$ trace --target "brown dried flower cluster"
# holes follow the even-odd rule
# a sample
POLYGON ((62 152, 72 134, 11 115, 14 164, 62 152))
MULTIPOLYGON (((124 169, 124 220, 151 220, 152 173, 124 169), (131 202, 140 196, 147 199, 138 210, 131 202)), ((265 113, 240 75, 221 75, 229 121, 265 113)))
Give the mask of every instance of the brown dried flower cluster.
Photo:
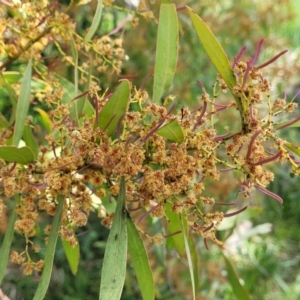
MULTIPOLYGON (((106 128, 102 130, 97 126, 99 114, 111 96, 107 91, 101 93, 101 88, 94 81, 84 95, 94 102, 95 113, 91 116, 82 115, 75 121, 70 112, 78 96, 67 104, 63 100, 65 90, 57 78, 51 78, 49 86, 43 92, 36 94, 36 99, 43 100, 52 109, 49 113, 53 131, 45 138, 46 145, 40 146, 38 160, 27 166, 1 161, 1 193, 8 199, 16 194, 20 195, 17 211, 18 219, 15 223, 15 230, 26 238, 26 249, 23 253, 12 252, 11 261, 24 266, 24 274, 31 274, 33 270, 40 271, 43 266, 43 261, 32 262, 27 245, 32 245, 33 251, 38 252, 40 247, 32 242, 42 217, 56 215, 58 196, 62 194, 65 198, 59 235, 74 247, 77 243, 75 228, 87 225, 90 213, 97 212, 104 226, 110 227, 114 217, 113 213, 107 214, 100 198, 115 197, 119 194, 121 176, 126 178, 126 210, 131 211, 140 211, 140 221, 147 215, 165 219, 167 207, 184 218, 190 228, 204 238, 207 247, 207 238, 222 246, 215 236, 215 230, 225 217, 230 217, 246 209, 242 208, 233 213, 225 213, 219 206, 223 204, 236 205, 236 203, 221 203, 205 189, 207 183, 222 180, 222 172, 234 172, 239 182, 238 192, 248 197, 256 190, 272 197, 282 203, 282 199, 266 189, 275 176, 265 164, 289 162, 293 174, 300 175, 299 162, 290 154, 291 144, 276 136, 276 131, 296 122, 298 118, 283 124, 275 124, 280 114, 293 112, 297 105, 284 99, 271 99, 271 84, 263 75, 260 67, 255 67, 253 61, 236 60, 233 68, 237 81, 232 91, 237 100, 226 105, 217 103, 217 96, 230 89, 219 75, 210 96, 200 82, 203 92, 199 99, 199 108, 192 111, 185 107, 175 113, 175 106, 153 104, 145 90, 131 86, 129 107, 136 107, 129 110, 120 118, 113 134, 108 136, 106 128), (219 133, 216 124, 217 117, 225 111, 238 109, 242 120, 242 129, 238 132, 219 133), (169 132, 175 132, 176 138, 159 130, 166 126, 171 126, 169 132)), ((79 84, 85 83, 91 75, 90 69, 106 73, 109 67, 118 75, 125 57, 121 38, 112 38, 108 34, 84 44, 82 37, 75 33, 75 25, 67 14, 57 9, 56 5, 45 1, 26 1, 14 8, 21 11, 19 18, 0 20, 0 54, 8 58, 0 67, 0 71, 16 59, 34 56, 36 65, 43 59, 40 55, 42 49, 51 43, 62 56, 63 61, 76 67, 80 74, 79 84), (64 45, 74 43, 73 51, 82 52, 89 58, 88 62, 78 62, 65 49, 64 45)), ((1 136, 1 145, 5 145, 11 136, 3 129, 1 136)), ((47 77, 46 72, 36 67, 36 73, 42 78, 47 77)), ((160 243, 163 237, 159 235, 150 240, 156 244, 160 243)), ((0 199, 0 213, 6 209, 5 201, 0 199)), ((44 228, 45 235, 49 235, 51 228, 50 224, 44 228)), ((150 18, 151 14, 147 12, 139 12, 150 18)))
MULTIPOLYGON (((8 198, 17 192, 21 194, 15 230, 24 235, 28 243, 35 234, 41 213, 45 212, 52 217, 55 213, 57 204, 56 197, 63 194, 66 198, 62 218, 63 222, 59 234, 73 246, 77 244, 74 230, 78 227, 86 225, 90 213, 98 209, 104 218, 102 224, 107 227, 111 225, 114 214, 103 215, 103 207, 100 200, 96 206, 92 197, 104 197, 108 193, 116 197, 119 192, 119 180, 123 175, 126 179, 126 198, 128 211, 141 210, 141 218, 147 215, 158 217, 165 217, 166 204, 171 203, 172 211, 186 217, 188 225, 196 232, 203 236, 207 246, 207 238, 221 245, 213 233, 224 217, 229 217, 236 213, 226 214, 214 207, 221 204, 213 196, 204 194, 206 180, 220 180, 222 172, 228 171, 235 172, 239 178, 243 178, 238 187, 239 192, 247 197, 251 195, 254 189, 269 195, 282 202, 281 198, 266 189, 267 185, 273 180, 274 175, 265 165, 270 162, 290 162, 294 174, 299 174, 298 162, 288 153, 287 142, 276 137, 273 117, 288 110, 291 105, 285 101, 276 99, 272 104, 270 98, 270 83, 264 79, 258 70, 250 69, 248 80, 244 82, 244 65, 241 61, 237 65, 237 85, 235 89, 242 98, 245 117, 249 125, 248 132, 243 131, 233 134, 218 135, 212 119, 232 105, 219 107, 206 92, 200 98, 200 109, 191 112, 186 108, 172 115, 173 106, 169 110, 165 107, 150 103, 147 92, 132 88, 131 102, 139 104, 140 108, 136 111, 128 111, 121 120, 122 130, 111 137, 94 125, 96 116, 87 119, 79 126, 65 114, 68 107, 58 106, 52 134, 46 137, 50 145, 43 148, 37 162, 26 167, 9 164, 1 169, 1 179, 3 183, 3 192, 8 198), (160 126, 174 122, 180 124, 184 134, 183 142, 173 142, 158 133, 160 126), (263 101, 267 101, 271 110, 260 113, 254 107, 263 101), (225 147, 227 157, 223 156, 225 147), (58 112, 64 107, 63 112, 58 112)), ((38 267, 21 254, 14 252, 12 256, 13 261, 24 265, 27 274, 38 267)), ((49 233, 51 227, 47 226, 44 233, 49 233)), ((153 242, 157 243, 159 238, 152 238, 153 242)), ((99 93, 98 89, 94 89, 93 94, 99 93)), ((3 202, 0 209, 4 209, 3 202)))

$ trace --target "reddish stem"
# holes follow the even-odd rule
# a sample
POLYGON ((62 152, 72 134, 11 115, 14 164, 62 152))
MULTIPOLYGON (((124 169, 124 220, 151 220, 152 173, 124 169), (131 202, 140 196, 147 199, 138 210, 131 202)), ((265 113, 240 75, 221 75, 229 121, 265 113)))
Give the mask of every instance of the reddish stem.
POLYGON ((260 161, 255 163, 251 163, 252 166, 255 166, 262 165, 269 162, 273 161, 280 157, 282 153, 281 149, 279 152, 274 155, 260 161))
POLYGON ((265 67, 266 66, 270 64, 276 60, 281 56, 287 52, 289 50, 285 50, 281 52, 271 59, 266 62, 262 64, 257 67, 256 68, 256 69, 260 69, 265 67))
POLYGON ((246 49, 246 46, 243 46, 239 52, 235 57, 232 65, 232 69, 234 68, 239 61, 242 55, 246 49))
POLYGON ((247 161, 250 157, 251 153, 255 140, 259 134, 261 134, 263 132, 262 129, 259 129, 253 136, 251 139, 250 143, 249 144, 247 153, 246 158, 247 161))
POLYGON ((246 206, 241 209, 235 212, 227 214, 224 214, 224 217, 231 217, 236 215, 242 212, 247 209, 247 206, 246 206))
POLYGON ((283 202, 283 201, 281 197, 274 193, 273 193, 270 191, 256 184, 253 186, 259 191, 273 198, 279 202, 281 205, 283 202))

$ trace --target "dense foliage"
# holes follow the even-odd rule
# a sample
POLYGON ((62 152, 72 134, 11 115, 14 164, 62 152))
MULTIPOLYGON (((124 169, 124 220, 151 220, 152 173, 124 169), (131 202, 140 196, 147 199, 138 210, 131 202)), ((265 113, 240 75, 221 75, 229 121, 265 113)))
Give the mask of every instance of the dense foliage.
MULTIPOLYGON (((284 94, 282 98, 272 92, 272 86, 278 83, 273 65, 281 60, 286 49, 259 64, 264 40, 259 40, 251 58, 245 56, 245 46, 235 54, 230 63, 225 52, 207 24, 189 7, 165 3, 154 6, 152 11, 142 0, 136 9, 110 1, 98 1, 92 18, 83 19, 84 11, 95 5, 75 1, 67 4, 51 1, 32 1, 12 2, 2 1, 0 26, 1 116, 0 140, 1 188, 0 212, 4 215, 5 236, 1 245, 0 272, 1 286, 6 293, 13 295, 10 285, 15 279, 8 259, 21 267, 23 274, 37 279, 31 290, 19 288, 24 291, 20 299, 40 299, 67 294, 73 299, 129 299, 141 293, 143 299, 168 298, 173 289, 154 289, 155 284, 161 280, 157 273, 160 265, 172 260, 175 250, 189 271, 190 277, 176 283, 178 290, 186 290, 179 285, 188 286, 190 295, 194 299, 206 289, 213 291, 213 286, 200 284, 199 260, 197 244, 203 243, 202 251, 216 251, 223 257, 232 292, 238 299, 251 299, 246 287, 258 277, 251 278, 247 272, 243 275, 245 285, 241 284, 228 255, 237 251, 223 244, 227 237, 221 233, 228 228, 231 235, 241 215, 249 219, 255 209, 244 200, 261 194, 273 198, 271 210, 283 203, 282 194, 276 190, 276 166, 284 164, 291 177, 299 176, 300 149, 290 136, 282 136, 280 132, 286 128, 298 126, 300 118, 293 112, 297 109, 296 96, 284 94), (197 34, 202 46, 202 56, 208 57, 218 71, 218 75, 203 79, 193 78, 198 95, 193 103, 190 98, 183 100, 187 92, 176 88, 176 84, 183 83, 182 77, 175 77, 176 69, 185 69, 179 44, 180 30, 186 30, 184 23, 189 24, 189 31, 197 34), (150 57, 154 64, 153 74, 144 74, 147 64, 134 56, 134 49, 127 49, 125 31, 133 32, 140 22, 146 24, 150 35, 156 36, 155 56, 150 57), (64 251, 70 271, 61 290, 52 290, 50 282, 51 274, 55 272, 54 255, 60 261, 64 251), (107 20, 114 13, 118 13, 117 24, 111 28, 107 20), (133 277, 132 267, 135 272, 139 289, 124 279, 133 277), (134 77, 139 65, 143 64, 138 79, 134 77), (95 285, 89 273, 101 284, 95 285), (147 85, 153 75, 153 87, 147 85), (169 250, 167 255, 163 253, 165 244, 169 250), (78 282, 77 291, 71 276, 78 282), (130 268, 127 259, 127 251, 130 256, 130 268), (94 243, 93 251, 87 250, 94 243), (229 188, 224 195, 225 184, 229 188), (80 267, 80 260, 86 269, 80 267)), ((135 38, 132 47, 146 42, 135 38)), ((253 252, 263 251, 254 241, 253 252)), ((270 228, 266 226, 257 233, 269 232, 270 228)), ((220 292, 229 286, 221 285, 220 292)))

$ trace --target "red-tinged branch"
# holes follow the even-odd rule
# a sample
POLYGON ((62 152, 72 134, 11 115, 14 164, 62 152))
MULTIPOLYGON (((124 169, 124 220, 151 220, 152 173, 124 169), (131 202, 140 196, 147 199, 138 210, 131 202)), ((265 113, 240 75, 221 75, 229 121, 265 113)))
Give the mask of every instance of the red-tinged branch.
POLYGON ((200 80, 197 80, 198 87, 199 85, 202 90, 203 92, 204 93, 206 94, 206 90, 203 84, 200 80))
POLYGON ((259 191, 273 198, 279 202, 281 204, 283 203, 283 199, 279 196, 277 194, 273 193, 272 192, 268 190, 263 187, 256 184, 253 186, 259 191))
POLYGON ((262 64, 257 67, 256 68, 256 69, 260 69, 263 68, 268 65, 275 61, 281 56, 287 52, 289 51, 287 50, 285 50, 281 52, 271 59, 266 62, 262 64))
POLYGON ((255 55, 252 61, 251 62, 251 66, 253 67, 256 63, 258 60, 261 50, 262 45, 264 41, 264 39, 261 39, 258 44, 255 55))
POLYGON ((214 224, 213 222, 212 224, 205 229, 204 228, 203 233, 208 231, 213 228, 214 224))
POLYGON ((298 116, 298 117, 286 123, 281 126, 276 128, 276 130, 282 129, 288 127, 293 124, 300 120, 300 116, 298 116))
POLYGON ((224 217, 231 217, 236 215, 242 212, 247 209, 247 206, 246 206, 241 209, 235 212, 227 214, 224 214, 224 217))
POLYGON ((209 250, 207 239, 208 238, 204 238, 204 243, 207 250, 209 250))
POLYGON ((232 64, 232 69, 234 69, 234 68, 239 61, 243 54, 246 49, 246 46, 243 46, 237 55, 236 55, 232 64))
POLYGON ((154 211, 160 204, 158 204, 153 207, 139 218, 138 223, 140 223, 143 219, 154 211))
POLYGON ((204 115, 206 111, 207 107, 207 103, 205 100, 200 114, 198 118, 196 123, 195 124, 193 128, 193 131, 195 131, 197 127, 198 127, 201 122, 202 118, 204 115))
POLYGON ((247 153, 246 158, 246 160, 250 160, 249 159, 251 155, 252 150, 255 140, 258 136, 258 135, 262 133, 264 131, 261 129, 259 129, 253 136, 251 139, 250 143, 249 144, 247 153))
POLYGON ((180 230, 178 231, 177 231, 168 235, 165 235, 164 238, 168 238, 181 233, 183 232, 180 230))
POLYGON ((282 151, 280 150, 279 152, 274 155, 260 161, 255 163, 250 163, 250 165, 255 166, 257 166, 262 165, 275 160, 281 156, 282 155, 282 151))

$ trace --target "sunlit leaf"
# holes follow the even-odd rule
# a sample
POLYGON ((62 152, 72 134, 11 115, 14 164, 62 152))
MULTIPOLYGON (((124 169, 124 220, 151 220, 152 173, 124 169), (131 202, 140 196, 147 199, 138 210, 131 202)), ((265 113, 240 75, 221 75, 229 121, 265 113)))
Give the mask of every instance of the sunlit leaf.
POLYGON ((226 254, 222 253, 225 262, 227 273, 227 275, 229 282, 230 283, 234 294, 237 298, 238 299, 249 300, 251 299, 248 292, 245 288, 246 287, 242 286, 236 273, 230 261, 225 255, 226 254))
MULTIPOLYGON (((6 81, 6 83, 10 85, 13 84, 20 82, 22 78, 22 73, 15 71, 7 71, 2 74, 6 81)), ((48 83, 41 79, 36 77, 32 77, 34 78, 31 78, 31 90, 34 92, 43 90, 47 88, 48 87, 48 83)))
POLYGON ((9 221, 5 231, 5 235, 3 240, 1 244, 0 253, 0 286, 1 284, 5 274, 7 264, 9 257, 9 253, 11 248, 11 244, 13 239, 14 233, 14 224, 17 216, 16 211, 16 205, 18 205, 19 199, 20 198, 19 194, 16 194, 14 198, 15 198, 14 208, 11 210, 9 221))
POLYGON ((80 251, 78 242, 77 245, 74 247, 72 247, 68 241, 64 240, 62 240, 62 245, 70 267, 70 269, 73 275, 76 275, 78 268, 79 261, 80 255, 80 251))
POLYGON ((18 100, 16 111, 15 124, 14 128, 13 143, 14 146, 18 146, 19 142, 20 141, 23 134, 24 126, 28 112, 30 102, 31 86, 32 64, 32 60, 30 59, 26 68, 23 78, 20 90, 20 94, 18 100))
POLYGON ((173 235, 167 238, 168 239, 172 239, 176 248, 177 251, 181 257, 184 256, 185 252, 185 247, 184 238, 183 234, 178 232, 182 232, 182 226, 179 214, 173 212, 172 209, 172 204, 170 203, 166 203, 165 213, 168 219, 168 235, 173 235), (179 234, 173 234, 177 233, 179 234))
POLYGON ((151 300, 155 299, 154 286, 153 278, 148 259, 147 253, 138 231, 135 226, 130 217, 127 219, 128 239, 128 248, 130 255, 133 267, 134 268, 143 299, 144 300, 151 300))
POLYGON ((192 287, 193 299, 194 300, 196 299, 195 285, 194 270, 193 262, 190 249, 187 235, 188 233, 188 229, 185 222, 184 221, 182 217, 181 219, 182 231, 184 239, 185 248, 187 256, 188 263, 190 274, 192 287))
POLYGON ((92 38, 96 32, 100 24, 102 13, 102 6, 103 8, 102 0, 98 0, 98 2, 96 12, 93 19, 92 24, 89 30, 84 39, 84 43, 88 43, 92 38))
POLYGON ((117 202, 117 205, 112 225, 106 246, 102 269, 101 276, 100 291, 99 300, 118 300, 121 296, 126 274, 127 248, 127 232, 125 204, 126 193, 125 186, 125 180, 123 176, 121 180, 120 190, 117 202))
POLYGON ((188 8, 189 13, 194 27, 201 42, 206 52, 226 83, 231 90, 236 84, 236 80, 229 61, 226 54, 221 45, 205 22, 190 8, 188 8))
POLYGON ((129 80, 123 80, 119 85, 113 95, 104 106, 100 112, 98 118, 99 116, 98 122, 98 126, 101 129, 106 131, 108 136, 110 136, 116 131, 117 125, 120 119, 126 112, 128 108, 129 103, 130 91, 129 80))
POLYGON ((38 156, 39 150, 38 144, 32 132, 32 130, 30 126, 25 124, 23 134, 23 139, 27 147, 29 147, 34 155, 34 159, 36 160, 38 156))
POLYGON ((155 133, 165 138, 175 142, 180 143, 184 140, 184 134, 182 129, 180 125, 177 120, 174 120, 169 123, 158 129, 155 133))
POLYGON ((51 224, 51 229, 46 249, 44 261, 44 266, 40 280, 35 294, 33 300, 39 300, 44 299, 49 286, 53 265, 54 257, 59 230, 64 201, 64 196, 60 195, 58 197, 58 203, 52 225, 51 224))
MULTIPOLYGON (((236 79, 227 56, 223 48, 210 29, 206 24, 191 8, 187 7, 194 27, 197 33, 198 37, 202 44, 205 50, 208 55, 225 82, 231 91, 236 84, 236 79)), ((243 109, 242 102, 240 98, 234 94, 235 99, 242 118, 243 113, 243 109)), ((247 126, 242 119, 243 125, 243 128, 247 126)))
POLYGON ((284 145, 290 150, 294 153, 298 155, 299 157, 300 155, 300 148, 295 146, 291 143, 287 142, 285 142, 284 145))
POLYGON ((19 148, 12 146, 0 146, 0 158, 1 158, 6 161, 11 162, 15 162, 21 164, 27 164, 33 162, 35 158, 34 155, 33 151, 28 147, 23 147, 19 148))
POLYGON ((176 9, 175 4, 161 4, 160 8, 160 12, 158 28, 157 39, 156 53, 154 74, 153 95, 153 101, 156 103, 160 103, 161 99, 171 86, 175 72, 177 63, 178 53, 178 22, 176 9))
POLYGON ((44 109, 38 108, 33 109, 36 111, 40 114, 42 122, 42 124, 46 130, 46 132, 49 134, 50 133, 52 129, 51 130, 52 126, 52 123, 48 114, 48 113, 43 110, 44 109))

